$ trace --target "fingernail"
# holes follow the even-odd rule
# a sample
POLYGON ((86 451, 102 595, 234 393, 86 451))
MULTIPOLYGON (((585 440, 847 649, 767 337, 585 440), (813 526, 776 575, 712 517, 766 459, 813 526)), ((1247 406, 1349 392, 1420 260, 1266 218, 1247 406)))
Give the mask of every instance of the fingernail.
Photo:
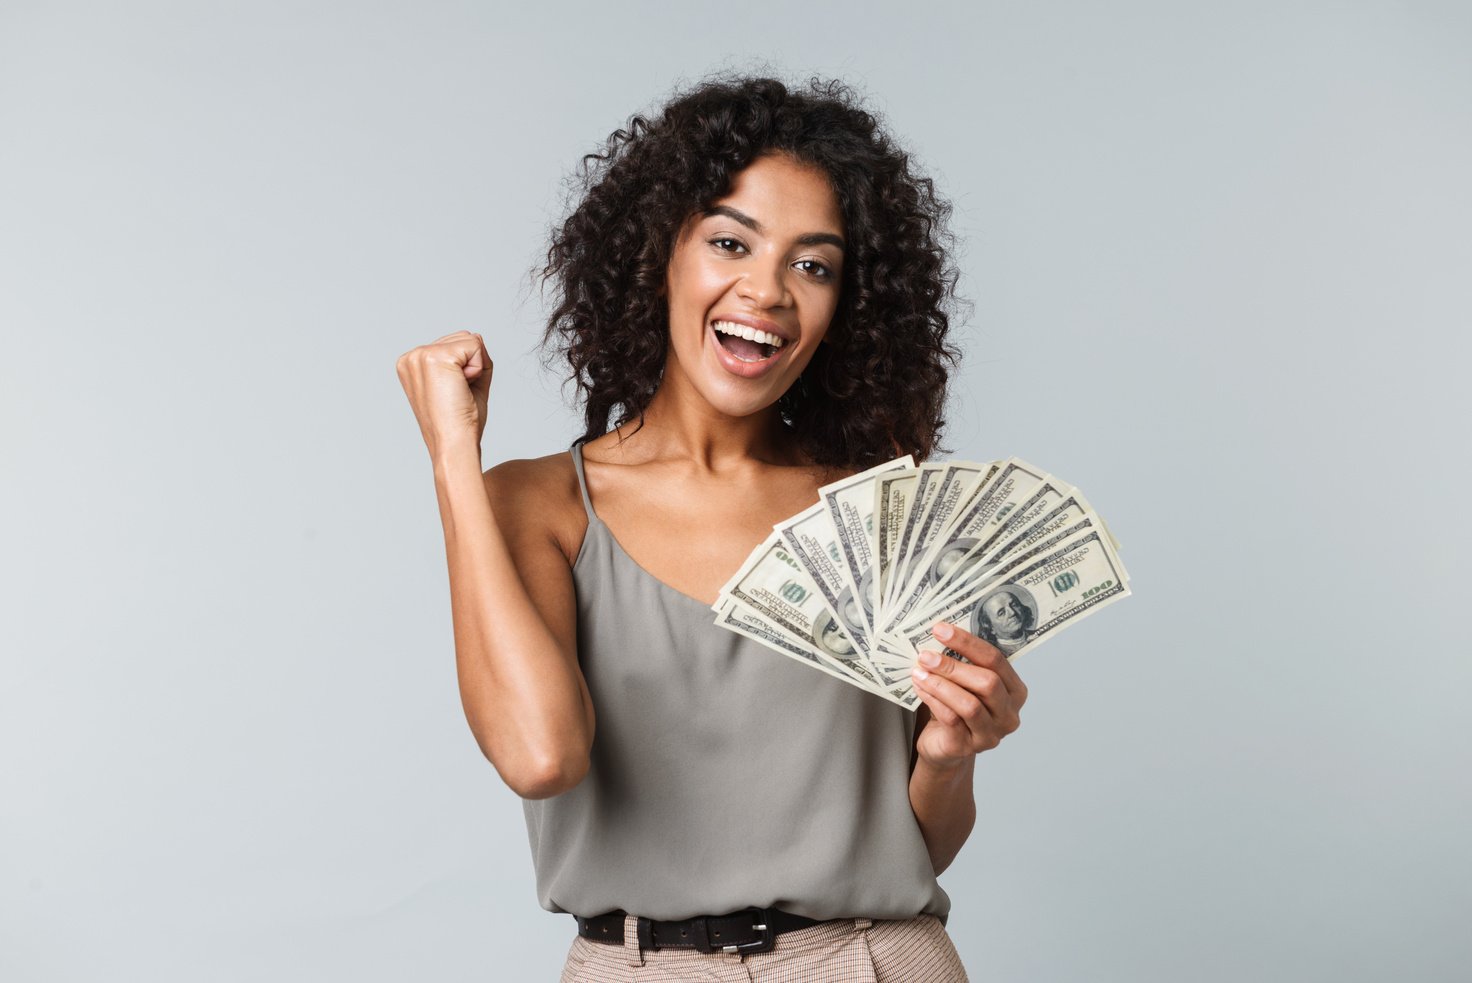
POLYGON ((951 625, 942 622, 937 624, 932 631, 933 636, 943 641, 949 640, 953 634, 954 630, 951 625))
POLYGON ((930 674, 918 665, 912 668, 912 675, 919 680, 925 680, 930 674))
POLYGON ((941 657, 938 652, 928 649, 921 649, 918 654, 918 660, 927 667, 934 668, 940 665, 941 657))

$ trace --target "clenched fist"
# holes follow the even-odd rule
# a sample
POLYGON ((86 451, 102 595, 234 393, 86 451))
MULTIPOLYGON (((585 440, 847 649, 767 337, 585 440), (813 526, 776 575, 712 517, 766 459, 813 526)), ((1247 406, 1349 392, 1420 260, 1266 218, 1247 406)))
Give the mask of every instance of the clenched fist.
POLYGON ((493 366, 480 334, 461 330, 404 353, 397 359, 396 372, 415 414, 432 458, 457 444, 469 442, 478 452, 486 424, 488 396, 493 366))

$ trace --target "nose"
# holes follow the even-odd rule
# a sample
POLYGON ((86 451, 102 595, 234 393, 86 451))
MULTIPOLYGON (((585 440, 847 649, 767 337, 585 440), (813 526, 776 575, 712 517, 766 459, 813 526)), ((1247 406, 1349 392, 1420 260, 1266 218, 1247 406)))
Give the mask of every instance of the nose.
POLYGON ((751 262, 738 284, 737 294, 757 308, 771 308, 784 306, 788 294, 783 265, 780 260, 775 259, 764 262, 760 261, 751 262))

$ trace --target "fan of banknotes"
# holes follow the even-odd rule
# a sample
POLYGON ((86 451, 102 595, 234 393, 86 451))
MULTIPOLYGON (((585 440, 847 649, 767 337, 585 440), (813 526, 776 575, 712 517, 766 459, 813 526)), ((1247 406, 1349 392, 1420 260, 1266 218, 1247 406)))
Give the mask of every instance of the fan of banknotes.
POLYGON ((957 624, 1014 658, 1089 614, 1129 594, 1128 575, 1118 557, 1118 544, 1078 489, 1018 459, 984 463, 953 461, 916 465, 908 455, 823 487, 817 504, 778 524, 726 585, 714 607, 716 624, 914 711, 919 703, 909 674, 922 647, 960 658, 930 634, 937 621, 957 624))

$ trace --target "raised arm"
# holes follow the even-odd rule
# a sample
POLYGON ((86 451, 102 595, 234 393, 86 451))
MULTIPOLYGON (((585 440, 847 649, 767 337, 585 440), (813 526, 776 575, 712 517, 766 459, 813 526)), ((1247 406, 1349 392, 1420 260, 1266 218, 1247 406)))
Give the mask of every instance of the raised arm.
POLYGON ((524 798, 546 798, 570 789, 586 775, 595 722, 591 699, 576 657, 575 597, 569 562, 548 521, 545 469, 530 461, 507 462, 481 474, 480 445, 492 365, 479 335, 461 332, 403 354, 396 367, 429 448, 445 538, 459 688, 468 723, 480 747, 507 785, 524 798))

